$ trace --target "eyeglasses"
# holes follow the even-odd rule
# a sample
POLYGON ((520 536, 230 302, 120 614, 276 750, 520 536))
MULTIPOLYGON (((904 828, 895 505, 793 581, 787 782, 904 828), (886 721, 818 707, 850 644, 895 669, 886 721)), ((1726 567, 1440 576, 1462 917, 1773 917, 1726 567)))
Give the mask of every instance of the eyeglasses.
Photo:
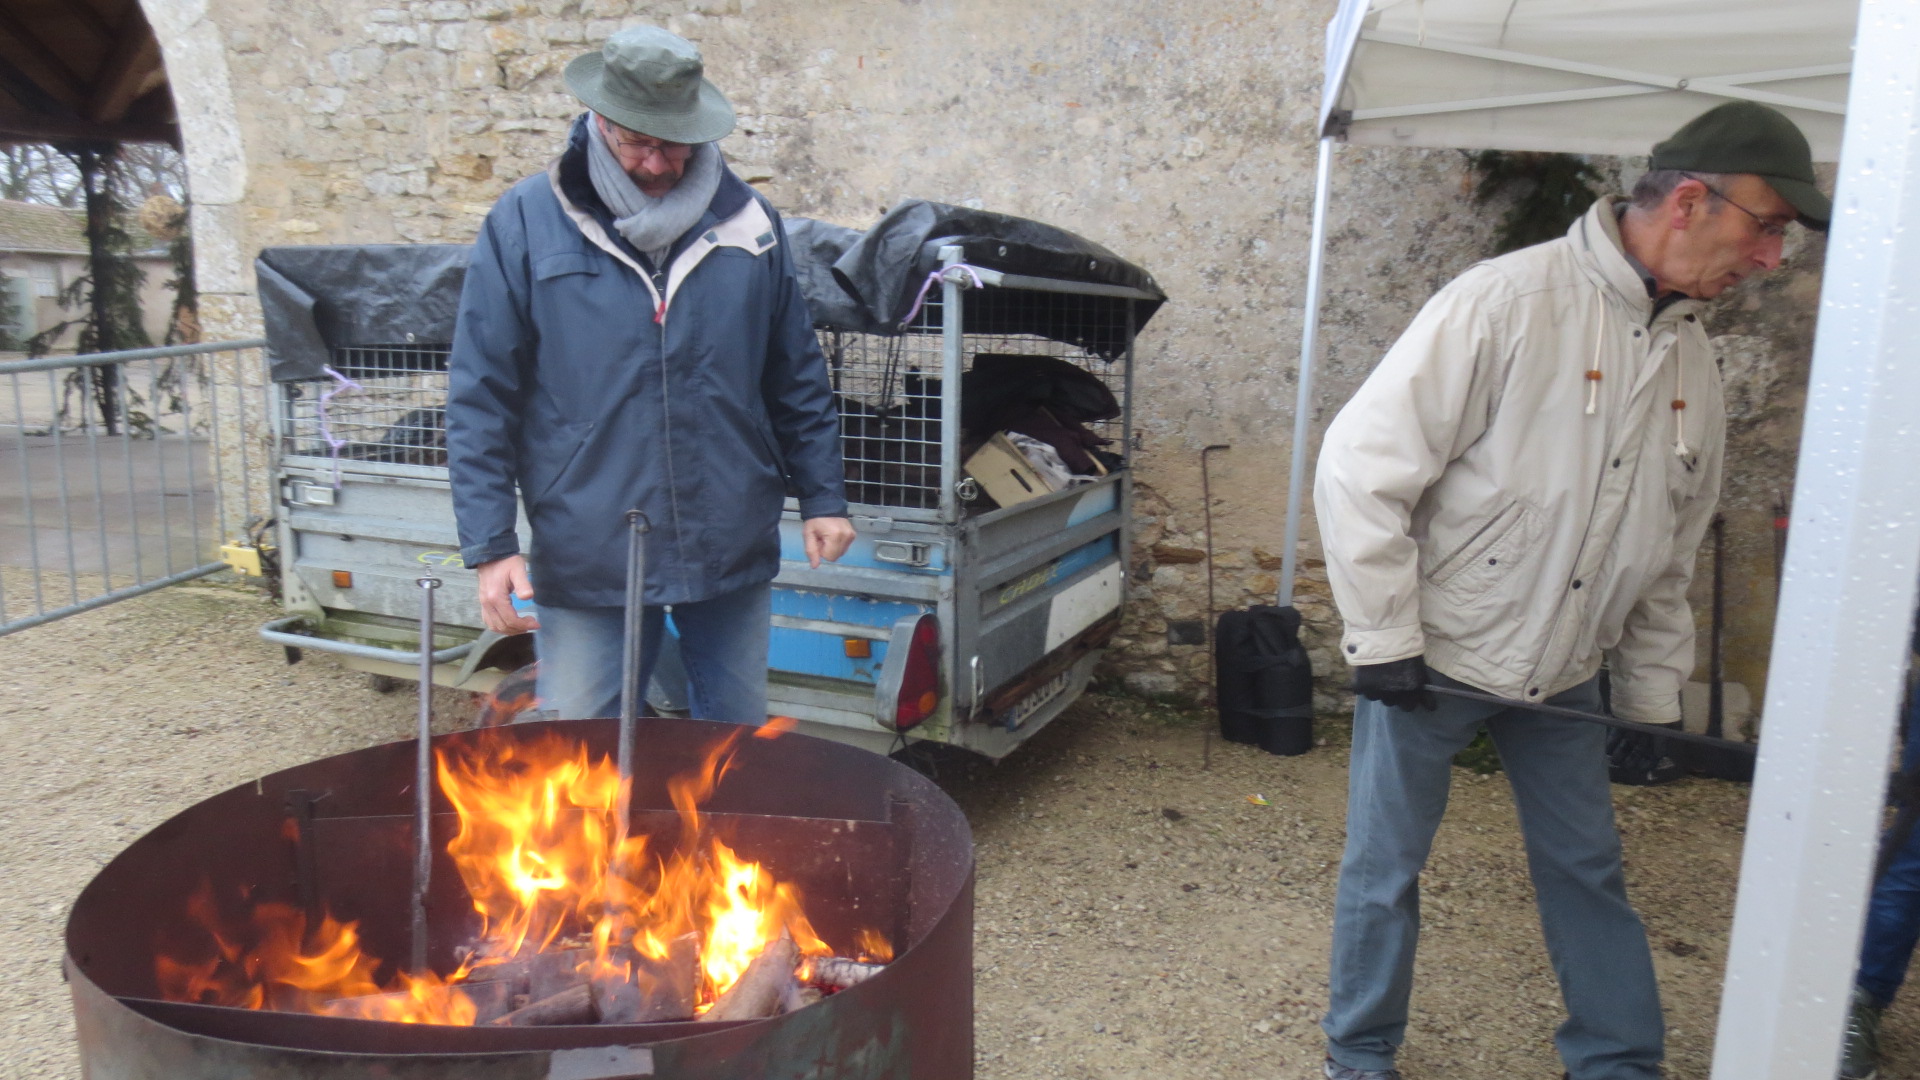
POLYGON ((1755 220, 1762 235, 1770 239, 1784 237, 1786 226, 1792 222, 1783 223, 1770 220, 1736 202, 1702 178, 1691 173, 1682 172, 1683 176, 1701 183, 1711 194, 1746 214, 1755 220))
POLYGON ((684 158, 691 150, 691 144, 668 142, 643 136, 629 138, 621 131, 616 133, 612 143, 616 152, 644 159, 649 152, 656 153, 669 160, 684 158))

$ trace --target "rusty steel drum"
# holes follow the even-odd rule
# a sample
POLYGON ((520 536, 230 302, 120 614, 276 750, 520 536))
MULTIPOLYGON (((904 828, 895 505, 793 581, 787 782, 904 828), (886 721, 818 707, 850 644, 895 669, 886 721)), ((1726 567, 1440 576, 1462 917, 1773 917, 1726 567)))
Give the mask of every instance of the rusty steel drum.
MULTIPOLYGON (((932 782, 888 758, 823 740, 789 733, 774 739, 746 738, 701 813, 713 835, 801 891, 809 919, 830 943, 867 926, 885 931, 897 957, 872 979, 796 1011, 764 1020, 522 1028, 401 1024, 158 1000, 155 960, 162 943, 196 938, 188 901, 209 882, 221 895, 290 904, 358 921, 366 951, 384 959, 407 956, 410 937, 414 743, 386 744, 313 762, 234 787, 178 814, 138 840, 105 867, 81 893, 67 923, 65 969, 72 993, 84 1076, 91 1080, 711 1080, 746 1078, 773 1080, 960 1080, 973 1072, 972 909, 974 870, 970 830, 959 808, 932 782)), ((735 728, 701 721, 643 718, 635 745, 634 832, 678 826, 665 782, 698 766, 712 745, 735 728)), ((437 799, 428 962, 437 971, 454 970, 456 948, 471 941, 478 922, 444 844, 458 825, 450 806, 437 799)), ((436 737, 437 749, 484 737, 531 739, 553 732, 584 742, 594 756, 615 752, 615 720, 534 723, 436 737)))

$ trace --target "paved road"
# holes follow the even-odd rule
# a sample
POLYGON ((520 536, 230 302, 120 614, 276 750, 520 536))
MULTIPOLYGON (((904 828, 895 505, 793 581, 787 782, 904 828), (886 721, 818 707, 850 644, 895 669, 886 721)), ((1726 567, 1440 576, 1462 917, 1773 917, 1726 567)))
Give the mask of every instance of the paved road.
POLYGON ((76 575, 105 577, 117 585, 162 577, 218 558, 219 533, 208 440, 171 435, 158 438, 36 434, 34 429, 0 424, 0 565, 40 571, 40 598, 19 586, 0 594, 0 622, 72 602, 76 575))

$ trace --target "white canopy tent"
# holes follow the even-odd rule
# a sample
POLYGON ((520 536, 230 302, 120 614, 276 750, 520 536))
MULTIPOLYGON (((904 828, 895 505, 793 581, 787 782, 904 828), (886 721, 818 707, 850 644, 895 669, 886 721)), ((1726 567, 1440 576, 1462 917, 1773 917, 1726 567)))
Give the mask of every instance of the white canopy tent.
POLYGON ((1713 1080, 1830 1080, 1834 1073, 1861 928, 1920 562, 1920 424, 1920 276, 1920 0, 1696 0, 1343 0, 1330 26, 1280 601, 1291 603, 1308 445, 1331 157, 1336 143, 1641 155, 1692 117, 1728 99, 1755 100, 1780 108, 1807 133, 1817 159, 1840 162, 1840 171, 1765 715, 1715 1056, 1713 1080))

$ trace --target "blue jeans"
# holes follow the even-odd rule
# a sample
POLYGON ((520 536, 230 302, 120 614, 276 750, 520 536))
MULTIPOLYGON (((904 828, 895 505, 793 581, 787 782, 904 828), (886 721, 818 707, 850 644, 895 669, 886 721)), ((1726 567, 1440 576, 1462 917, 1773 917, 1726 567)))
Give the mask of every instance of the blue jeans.
MULTIPOLYGON (((703 601, 671 605, 687 679, 693 717, 756 725, 766 722, 771 583, 749 587, 703 601)), ((535 644, 540 663, 537 687, 542 709, 564 719, 619 716, 624 636, 624 608, 559 608, 539 606, 535 644)), ((644 692, 657 661, 664 628, 665 609, 650 605, 643 608, 642 651, 639 685, 644 692)))
MULTIPOLYGON (((1875 1004, 1883 1008, 1890 1005, 1904 981, 1915 946, 1920 939, 1920 826, 1914 829, 1893 856, 1885 873, 1874 882, 1867 910, 1865 929, 1856 983, 1875 1004)), ((1912 776, 1920 765, 1920 694, 1911 695, 1905 713, 1904 747, 1900 763, 1901 773, 1912 776)))
MULTIPOLYGON (((1652 1080, 1658 1076, 1665 1030, 1644 926, 1627 901, 1605 758, 1605 727, 1441 696, 1436 711, 1404 711, 1362 698, 1357 702, 1351 759, 1347 841, 1337 891, 1330 977, 1330 1006, 1322 1025, 1333 1060, 1359 1070, 1390 1070, 1405 1033, 1419 925, 1418 879, 1447 803, 1454 755, 1484 726, 1490 733, 1514 795, 1546 943, 1569 1016, 1556 1033, 1556 1045, 1574 1080, 1652 1080)), ((1591 711, 1600 707, 1597 678, 1549 699, 1552 704, 1591 711)), ((1469 688, 1435 673, 1438 685, 1469 688)))

